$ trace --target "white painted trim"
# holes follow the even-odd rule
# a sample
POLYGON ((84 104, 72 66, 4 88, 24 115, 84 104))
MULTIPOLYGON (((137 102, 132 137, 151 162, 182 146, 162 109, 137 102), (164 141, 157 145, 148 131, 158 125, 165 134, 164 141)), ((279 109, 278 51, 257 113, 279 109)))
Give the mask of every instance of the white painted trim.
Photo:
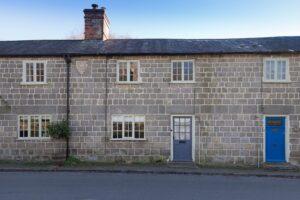
POLYGON ((52 121, 52 116, 48 114, 35 114, 37 115, 33 114, 29 115, 25 114, 24 115, 20 114, 21 115, 17 115, 17 127, 18 125, 17 132, 17 140, 40 140, 51 139, 51 137, 41 137, 41 117, 43 116, 47 116, 50 120, 50 124, 52 121), (30 124, 30 120, 31 116, 37 116, 39 117, 38 121, 39 119, 39 137, 31 137, 30 134, 31 125, 30 124), (28 117, 28 137, 20 137, 20 118, 21 116, 25 116, 28 117))
POLYGON ((117 73, 116 73, 117 75, 116 80, 118 81, 115 81, 119 84, 137 84, 141 83, 140 70, 140 61, 138 60, 118 60, 117 63, 117 69, 116 67, 117 73), (138 64, 138 81, 130 81, 130 65, 129 63, 132 62, 137 62, 138 64), (121 62, 125 62, 126 63, 127 71, 127 81, 120 81, 119 78, 119 65, 121 62))
POLYGON ((289 115, 263 115, 263 162, 266 162, 266 118, 269 117, 285 117, 285 156, 286 162, 289 162, 290 152, 290 147, 289 149, 290 143, 289 145, 290 131, 290 124, 289 115))
POLYGON ((21 85, 40 85, 47 84, 47 61, 43 60, 23 60, 22 67, 22 80, 21 85), (43 63, 44 65, 44 81, 42 82, 37 82, 36 79, 36 64, 38 63, 43 63), (26 64, 28 63, 33 63, 33 73, 34 81, 32 82, 27 82, 26 79, 26 64))
POLYGON ((133 138, 134 139, 126 138, 122 139, 121 137, 120 139, 114 138, 110 138, 111 141, 147 141, 147 139, 145 138, 141 139, 137 139, 133 138))
POLYGON ((20 85, 48 85, 48 83, 46 82, 21 82, 20 85))
POLYGON ((173 118, 176 117, 191 117, 192 119, 192 136, 191 134, 192 140, 192 161, 195 162, 195 138, 196 140, 195 133, 195 115, 189 115, 179 114, 177 115, 171 115, 170 119, 171 123, 169 124, 171 124, 171 128, 170 132, 171 132, 170 136, 171 142, 170 146, 171 148, 170 161, 173 161, 174 157, 173 148, 174 144, 173 146, 174 139, 173 141, 173 118))
POLYGON ((289 67, 290 69, 289 63, 289 59, 285 58, 279 58, 281 57, 274 58, 271 57, 267 58, 263 58, 263 82, 268 83, 289 83, 291 82, 290 78, 290 74, 289 67), (286 79, 284 80, 277 80, 277 73, 275 73, 275 79, 273 80, 267 80, 266 77, 266 62, 268 61, 275 61, 276 65, 275 63, 275 71, 277 71, 276 66, 277 68, 277 61, 286 61, 286 79))
POLYGON ((195 83, 195 60, 172 60, 171 63, 171 83, 195 83), (184 62, 192 62, 193 64, 193 80, 191 81, 185 81, 184 78, 184 62), (174 81, 173 78, 173 63, 175 63, 176 62, 181 62, 182 64, 182 78, 183 80, 178 81, 174 81))
POLYGON ((110 136, 110 140, 115 141, 142 141, 147 140, 146 135, 146 116, 144 115, 136 114, 112 114, 111 117, 111 125, 110 130, 111 134, 110 136), (144 138, 135 138, 134 135, 134 130, 135 128, 133 124, 132 134, 132 137, 124 137, 124 121, 124 117, 129 117, 134 117, 132 118, 139 116, 144 118, 144 138), (122 117, 122 138, 113 138, 113 116, 122 117))

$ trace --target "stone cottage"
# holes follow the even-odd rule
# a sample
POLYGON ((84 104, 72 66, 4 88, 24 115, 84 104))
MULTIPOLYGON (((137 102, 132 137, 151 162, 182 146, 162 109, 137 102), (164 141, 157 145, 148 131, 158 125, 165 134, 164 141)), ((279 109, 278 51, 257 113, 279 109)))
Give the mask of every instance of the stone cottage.
POLYGON ((83 160, 136 162, 137 161, 192 161, 198 163, 219 163, 253 165, 266 162, 286 162, 296 164, 300 164, 300 37, 287 37, 228 39, 109 39, 110 23, 104 8, 93 7, 85 10, 85 40, 43 40, 21 41, 0 41, 0 160, 48 160, 65 151, 65 142, 50 138, 47 129, 49 123, 67 118, 72 132, 70 139, 70 154, 83 160))

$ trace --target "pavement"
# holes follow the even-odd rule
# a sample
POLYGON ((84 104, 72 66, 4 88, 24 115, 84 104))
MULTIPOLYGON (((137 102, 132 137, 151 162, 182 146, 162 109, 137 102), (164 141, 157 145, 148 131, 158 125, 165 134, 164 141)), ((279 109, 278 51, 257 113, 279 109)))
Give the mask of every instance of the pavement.
POLYGON ((294 168, 281 170, 280 168, 254 168, 256 167, 249 168, 234 166, 229 167, 215 166, 199 166, 191 163, 187 164, 183 163, 157 164, 80 164, 72 166, 65 165, 61 166, 52 164, 12 163, 0 163, 0 172, 80 172, 103 173, 115 173, 138 174, 156 174, 199 175, 207 175, 214 176, 212 175, 233 176, 256 177, 292 178, 295 179, 300 179, 300 168, 294 168))

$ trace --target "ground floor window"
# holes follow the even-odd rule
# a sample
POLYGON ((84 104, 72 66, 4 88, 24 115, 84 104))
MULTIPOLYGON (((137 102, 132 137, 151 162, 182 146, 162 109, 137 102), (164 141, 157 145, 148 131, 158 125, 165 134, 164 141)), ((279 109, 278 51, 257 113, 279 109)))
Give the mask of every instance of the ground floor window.
POLYGON ((18 137, 21 138, 48 138, 49 136, 48 130, 47 128, 50 123, 51 119, 51 116, 47 115, 20 115, 18 119, 19 128, 18 133, 18 137))
POLYGON ((143 139, 145 138, 144 131, 145 118, 144 116, 130 115, 116 115, 112 117, 112 138, 115 139, 143 139))

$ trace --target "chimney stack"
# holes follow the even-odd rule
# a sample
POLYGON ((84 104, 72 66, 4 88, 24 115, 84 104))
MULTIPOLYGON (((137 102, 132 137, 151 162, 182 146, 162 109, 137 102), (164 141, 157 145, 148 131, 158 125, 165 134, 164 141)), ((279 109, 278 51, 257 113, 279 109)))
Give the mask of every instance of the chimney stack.
POLYGON ((84 10, 85 26, 85 30, 84 34, 86 40, 101 40, 103 41, 109 39, 109 27, 110 23, 108 17, 106 16, 105 7, 101 7, 99 10, 97 4, 92 4, 92 8, 90 9, 86 9, 84 10))

